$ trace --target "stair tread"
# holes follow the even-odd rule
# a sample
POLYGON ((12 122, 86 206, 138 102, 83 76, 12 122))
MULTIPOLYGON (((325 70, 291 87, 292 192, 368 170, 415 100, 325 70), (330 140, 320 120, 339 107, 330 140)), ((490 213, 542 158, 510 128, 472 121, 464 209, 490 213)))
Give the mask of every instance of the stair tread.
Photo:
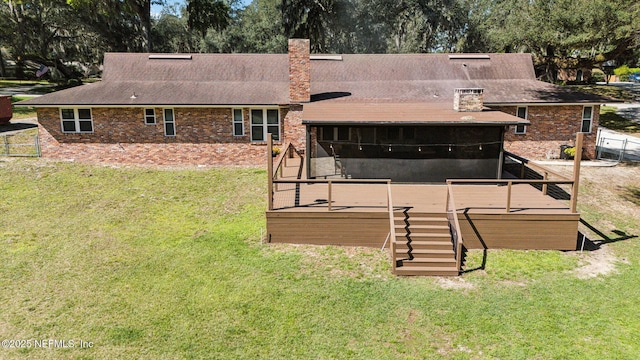
MULTIPOLYGON (((454 255, 454 253, 453 249, 414 249, 411 251, 415 254, 444 254, 449 254, 454 255)), ((400 252, 404 253, 408 252, 408 249, 404 249, 400 252)))
MULTIPOLYGON (((448 224, 444 225, 430 225, 414 224, 410 224, 408 227, 411 229, 420 229, 445 230, 449 230, 449 226, 448 224)), ((395 228, 400 229, 404 229, 408 226, 405 224, 397 224, 396 223, 395 228)))
POLYGON ((438 267, 417 266, 413 267, 396 267, 396 274, 401 275, 416 275, 453 276, 458 276, 460 271, 455 267, 438 267))
MULTIPOLYGON (((412 240, 411 243, 413 245, 418 245, 416 246, 423 245, 452 245, 453 247, 453 243, 449 240, 433 240, 429 241, 419 240, 412 240)), ((397 241, 396 239, 396 243, 402 245, 406 245, 408 241, 397 241)))
POLYGON ((451 239, 451 234, 447 233, 413 233, 415 232, 409 233, 400 233, 396 232, 396 239, 400 239, 403 243, 407 239, 407 235, 413 239, 414 238, 434 238, 451 239))
POLYGON ((404 260, 402 261, 409 262, 436 262, 440 263, 451 262, 455 263, 456 261, 452 256, 452 258, 422 257, 414 257, 413 259, 409 260, 404 260))

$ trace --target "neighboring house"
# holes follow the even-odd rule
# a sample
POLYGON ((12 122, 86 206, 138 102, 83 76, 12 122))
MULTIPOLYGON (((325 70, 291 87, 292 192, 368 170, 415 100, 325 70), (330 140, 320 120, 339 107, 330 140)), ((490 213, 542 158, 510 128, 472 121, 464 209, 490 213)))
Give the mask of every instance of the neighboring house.
POLYGON ((592 69, 585 67, 578 67, 576 68, 571 68, 559 69, 557 75, 557 79, 561 81, 568 81, 580 83, 587 82, 591 79, 592 73, 592 69))
POLYGON ((309 55, 309 40, 291 39, 288 54, 105 54, 103 79, 99 82, 61 91, 25 101, 20 105, 37 107, 42 156, 87 161, 145 164, 222 164, 263 165, 267 134, 272 133, 277 143, 291 142, 308 153, 308 177, 323 176, 328 163, 323 159, 338 157, 352 177, 388 176, 397 180, 415 180, 440 181, 447 177, 499 177, 502 149, 533 159, 559 157, 560 145, 571 144, 577 132, 585 132, 585 157, 594 157, 599 105, 607 100, 536 80, 531 57, 527 54, 467 54, 309 55), (396 167, 392 174, 381 174, 380 170, 391 164, 396 167), (428 171, 412 171, 419 161, 428 171), (399 176, 398 165, 408 176, 399 176))

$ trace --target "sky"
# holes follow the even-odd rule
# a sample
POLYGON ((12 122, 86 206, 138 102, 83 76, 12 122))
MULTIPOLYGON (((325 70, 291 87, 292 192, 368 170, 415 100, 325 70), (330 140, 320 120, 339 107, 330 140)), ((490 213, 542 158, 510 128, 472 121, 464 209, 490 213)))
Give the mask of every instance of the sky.
MULTIPOLYGON (((165 0, 166 4, 175 5, 177 9, 178 8, 186 3, 186 0, 165 0)), ((152 14, 160 14, 163 8, 163 6, 157 5, 152 5, 152 14)), ((250 4, 252 0, 239 0, 243 7, 249 4, 250 4)))

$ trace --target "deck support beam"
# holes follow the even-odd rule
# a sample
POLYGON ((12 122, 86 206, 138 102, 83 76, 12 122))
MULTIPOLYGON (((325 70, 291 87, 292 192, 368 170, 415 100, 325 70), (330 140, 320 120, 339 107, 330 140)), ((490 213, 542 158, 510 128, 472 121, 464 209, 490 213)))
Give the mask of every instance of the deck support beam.
POLYGON ((577 207, 577 202, 579 190, 580 168, 582 154, 583 148, 583 143, 584 133, 580 132, 576 135, 575 153, 574 157, 573 174, 573 183, 571 191, 571 201, 570 210, 572 213, 576 213, 577 207))
POLYGON ((273 199, 274 195, 273 190, 273 156, 272 152, 273 146, 273 141, 272 134, 268 132, 267 137, 267 147, 266 151, 267 161, 268 190, 268 209, 269 211, 273 210, 273 199))

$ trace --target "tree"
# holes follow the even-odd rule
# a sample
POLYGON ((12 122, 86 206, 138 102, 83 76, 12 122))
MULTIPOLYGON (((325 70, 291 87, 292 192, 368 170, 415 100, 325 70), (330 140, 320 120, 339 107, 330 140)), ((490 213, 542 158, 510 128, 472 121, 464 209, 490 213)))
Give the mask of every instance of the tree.
POLYGON ((453 51, 462 33, 466 22, 466 16, 460 3, 456 0, 373 0, 371 4, 373 12, 378 15, 378 21, 386 25, 388 33, 389 52, 405 53, 410 52, 453 51))
POLYGON ((190 32, 186 16, 179 16, 171 13, 163 12, 158 19, 153 22, 152 33, 152 41, 155 45, 154 51, 168 53, 184 53, 199 52, 199 48, 196 36, 190 32))
POLYGON ((553 82, 557 68, 582 67, 590 67, 605 60, 628 58, 633 57, 633 48, 638 46, 635 39, 640 29, 640 5, 634 0, 537 0, 531 1, 507 0, 468 0, 467 4, 470 11, 469 22, 471 26, 467 29, 466 40, 473 39, 465 44, 467 49, 479 49, 478 45, 486 45, 485 51, 531 52, 545 77, 553 82))
POLYGON ((341 0, 282 0, 280 7, 282 18, 282 22, 285 36, 289 38, 306 38, 310 40, 311 48, 312 52, 326 52, 327 47, 327 34, 333 23, 336 17, 336 3, 341 0))
POLYGON ((16 63, 16 74, 17 78, 23 78, 27 61, 32 61, 42 65, 46 65, 57 71, 56 75, 60 75, 67 79, 80 77, 80 73, 72 66, 65 64, 70 60, 84 60, 90 48, 91 41, 81 26, 74 22, 74 12, 64 1, 50 0, 24 0, 20 1, 6 0, 0 3, 0 17, 5 27, 1 35, 0 41, 7 45, 16 63))
POLYGON ((188 23, 190 28, 200 33, 203 39, 205 38, 208 30, 212 28, 219 30, 226 28, 229 24, 230 16, 229 17, 230 8, 225 2, 218 0, 188 0, 187 5, 188 23))
POLYGON ((151 40, 151 0, 66 0, 78 12, 79 18, 82 22, 92 28, 108 44, 109 50, 122 51, 141 51, 151 52, 153 48, 151 40))

